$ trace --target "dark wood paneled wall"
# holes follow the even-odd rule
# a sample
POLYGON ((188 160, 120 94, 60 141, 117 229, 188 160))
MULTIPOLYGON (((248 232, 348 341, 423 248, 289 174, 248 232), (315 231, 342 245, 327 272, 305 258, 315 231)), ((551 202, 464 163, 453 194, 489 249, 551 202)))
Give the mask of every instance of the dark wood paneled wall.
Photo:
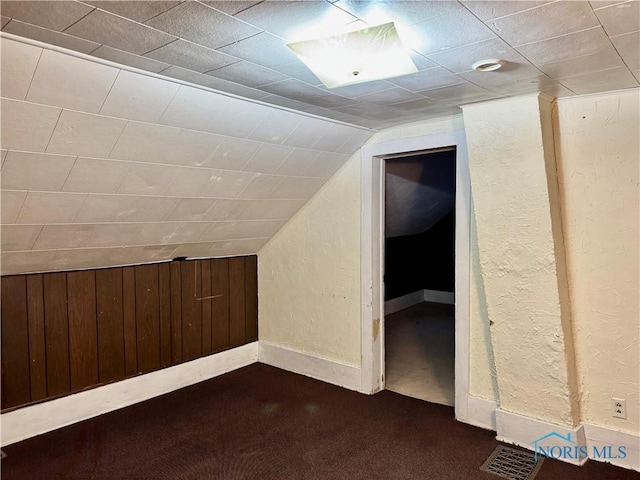
POLYGON ((249 343, 257 340, 257 256, 196 260, 82 271, 6 276, 1 278, 2 411, 149 372, 249 343))

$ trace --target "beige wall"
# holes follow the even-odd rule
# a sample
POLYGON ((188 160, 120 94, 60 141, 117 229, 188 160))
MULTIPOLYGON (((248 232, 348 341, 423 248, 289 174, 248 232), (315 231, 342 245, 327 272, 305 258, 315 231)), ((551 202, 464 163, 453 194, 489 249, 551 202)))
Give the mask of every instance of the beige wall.
POLYGON ((640 429, 639 407, 640 401, 639 288, 639 176, 640 150, 639 140, 640 124, 639 118, 640 100, 639 90, 635 90, 563 99, 558 101, 555 113, 556 145, 568 268, 568 274, 581 398, 581 415, 584 422, 637 434, 640 429), (611 416, 611 396, 626 399, 628 420, 615 419, 611 416))

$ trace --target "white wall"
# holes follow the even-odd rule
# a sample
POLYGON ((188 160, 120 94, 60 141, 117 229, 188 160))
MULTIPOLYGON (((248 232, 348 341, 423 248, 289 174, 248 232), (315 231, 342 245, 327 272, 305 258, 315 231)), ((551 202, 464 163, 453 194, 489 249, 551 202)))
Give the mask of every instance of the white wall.
POLYGON ((640 328, 639 297, 639 221, 640 103, 639 89, 558 100, 555 113, 556 141, 563 218, 581 403, 582 421, 638 435, 640 428, 640 347, 638 333, 640 328), (611 396, 627 400, 627 420, 616 419, 611 416, 611 396))

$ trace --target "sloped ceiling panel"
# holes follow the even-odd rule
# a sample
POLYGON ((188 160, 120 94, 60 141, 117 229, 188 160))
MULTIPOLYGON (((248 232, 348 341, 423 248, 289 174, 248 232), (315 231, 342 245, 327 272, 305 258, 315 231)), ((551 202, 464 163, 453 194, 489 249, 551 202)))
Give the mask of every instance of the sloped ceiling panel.
POLYGON ((2 64, 2 274, 109 266, 171 259, 178 256, 201 257, 255 253, 374 132, 309 116, 104 64, 69 54, 4 38, 1 42, 2 64))
POLYGON ((417 234, 427 231, 446 215, 454 209, 455 195, 455 151, 449 151, 385 161, 385 168, 386 187, 385 192, 385 234, 386 238, 417 234))

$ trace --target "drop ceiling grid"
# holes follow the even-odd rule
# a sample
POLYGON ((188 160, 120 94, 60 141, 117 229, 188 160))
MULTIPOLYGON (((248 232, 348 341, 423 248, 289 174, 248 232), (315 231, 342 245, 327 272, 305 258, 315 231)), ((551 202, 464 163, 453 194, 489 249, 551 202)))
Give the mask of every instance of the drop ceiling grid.
MULTIPOLYGON (((601 89, 629 88, 639 84, 634 77, 638 46, 622 56, 614 50, 621 63, 621 71, 601 75, 601 79, 583 76, 606 70, 593 61, 587 69, 578 67, 560 76, 549 76, 543 67, 552 60, 569 60, 611 49, 612 39, 637 31, 638 27, 630 19, 637 8, 637 2, 631 1, 601 5, 596 2, 577 1, 567 2, 421 2, 382 1, 376 3, 389 17, 425 36, 448 25, 459 25, 467 28, 451 46, 451 36, 434 39, 444 49, 435 51, 412 44, 420 71, 443 79, 437 88, 462 84, 478 87, 484 100, 540 90, 557 95, 571 95, 601 89), (473 75, 469 65, 480 58, 466 58, 466 70, 448 68, 449 62, 438 63, 450 51, 473 51, 473 46, 491 40, 502 40, 517 61, 509 68, 520 71, 489 73, 490 82, 473 75), (571 48, 585 41, 589 48, 571 48), (520 82, 516 87, 503 87, 514 81, 520 82), (430 20, 429 12, 435 13, 436 20, 430 20), (551 49, 555 56, 543 55, 551 49)), ((380 104, 367 101, 366 94, 348 96, 348 90, 329 91, 302 65, 293 57, 284 45, 294 22, 306 23, 332 11, 343 25, 350 21, 371 22, 365 3, 343 0, 335 2, 318 1, 300 2, 246 2, 234 9, 222 2, 173 2, 154 9, 152 17, 146 18, 153 4, 134 2, 126 7, 105 2, 77 2, 59 8, 59 18, 46 19, 26 7, 19 8, 9 2, 9 12, 19 21, 61 30, 66 34, 76 32, 78 41, 92 41, 77 25, 94 15, 106 19, 113 17, 136 24, 146 32, 158 32, 175 39, 155 47, 155 51, 180 41, 231 56, 228 66, 219 65, 201 72, 182 69, 168 61, 162 71, 154 64, 147 68, 205 85, 278 104, 287 103, 294 108, 373 128, 383 127, 415 119, 419 114, 404 111, 401 102, 389 103, 400 106, 382 118, 371 112, 380 104), (217 23, 227 40, 207 37, 208 27, 217 23), (353 106, 348 113, 339 110, 347 106, 353 106)), ((422 87, 409 88, 401 83, 409 76, 389 80, 390 89, 394 84, 421 98, 434 100, 445 112, 469 100, 463 95, 444 99, 429 95, 430 89, 422 87)), ((103 54, 104 49, 117 46, 106 37, 92 53, 103 54)), ((423 119, 438 115, 438 108, 420 112, 423 119)), ((30 29, 17 34, 37 36, 38 32, 30 29)), ((146 50, 138 58, 142 61, 150 59, 146 50)), ((10 21, 2 29, 13 31, 10 21)), ((98 22, 93 30, 99 30, 105 26, 98 22)), ((135 44, 130 50, 140 51, 135 44)))
MULTIPOLYGON (((360 145, 351 143, 357 136, 363 143, 373 132, 244 101, 99 64, 3 38, 3 58, 16 58, 16 62, 3 65, 2 74, 13 82, 3 93, 16 98, 3 98, 2 215, 3 273, 39 267, 39 259, 48 258, 56 269, 97 266, 106 261, 102 250, 110 249, 109 265, 125 263, 127 250, 143 254, 136 262, 170 258, 176 252, 190 256, 252 253, 271 237, 360 145), (132 89, 117 89, 125 77, 129 85, 141 82, 145 95, 139 106, 159 123, 180 90, 199 92, 200 98, 209 97, 208 108, 215 110, 216 102, 230 110, 257 108, 258 114, 244 118, 249 125, 245 137, 261 136, 260 141, 136 120, 139 111, 130 109, 132 89), (205 158, 224 154, 239 143, 251 146, 235 165, 215 168, 193 162, 186 164, 119 158, 112 153, 130 124, 160 131, 160 136, 185 134, 214 141, 203 145, 205 158), (39 71, 42 55, 65 65, 66 77, 55 91, 45 84, 38 99, 54 105, 24 100, 39 89, 33 86, 34 76, 47 77, 39 71), (70 93, 88 87, 77 78, 92 80, 80 106, 91 113, 64 108, 73 98, 70 93), (114 102, 114 94, 131 110, 116 112, 122 119, 102 114, 106 105, 114 102), (296 130, 304 123, 306 136, 317 130, 313 142, 300 144, 296 130), (284 163, 293 164, 300 157, 302 166, 296 172, 276 173, 284 163), (240 207, 223 214, 217 206, 228 207, 228 202, 237 202, 240 207), (221 191, 219 181, 230 177, 231 183, 221 191), (255 130, 264 121, 269 121, 270 130, 255 130), (26 49, 26 55, 15 55, 14 49, 26 49), (273 207, 271 213, 259 211, 265 205, 273 207), (56 252, 52 258, 46 252, 56 252), (105 168, 96 172, 97 165, 105 168)), ((138 134, 131 140, 140 143, 138 134)))

